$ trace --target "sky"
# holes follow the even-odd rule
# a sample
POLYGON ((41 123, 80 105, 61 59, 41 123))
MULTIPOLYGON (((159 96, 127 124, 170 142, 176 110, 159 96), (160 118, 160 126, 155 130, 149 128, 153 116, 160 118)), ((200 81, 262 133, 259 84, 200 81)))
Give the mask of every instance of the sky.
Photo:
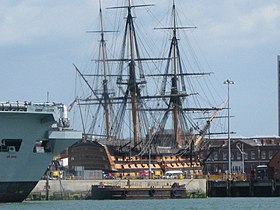
MULTIPOLYGON (((187 24, 191 23, 197 27, 194 33, 196 42, 193 46, 198 47, 207 61, 210 68, 215 74, 215 81, 221 84, 222 94, 226 97, 227 90, 223 82, 229 78, 236 83, 230 87, 230 93, 231 119, 231 129, 236 135, 248 137, 257 136, 271 136, 278 135, 277 98, 277 57, 280 53, 280 0, 210 0, 176 0, 177 6, 183 14, 181 20, 187 24)), ((39 102, 46 101, 49 94, 49 101, 61 102, 67 105, 71 104, 75 97, 75 81, 76 73, 72 63, 82 67, 88 58, 93 39, 85 31, 92 30, 98 16, 98 0, 82 0, 76 1, 62 0, 58 1, 52 0, 2 0, 0 10, 0 69, 1 73, 0 82, 1 101, 28 101, 39 102)), ((172 0, 134 0, 133 2, 141 4, 146 3, 151 3, 155 4, 153 11, 159 19, 161 14, 169 8, 172 0)), ((102 1, 105 6, 115 6, 120 0, 108 0, 102 1)))

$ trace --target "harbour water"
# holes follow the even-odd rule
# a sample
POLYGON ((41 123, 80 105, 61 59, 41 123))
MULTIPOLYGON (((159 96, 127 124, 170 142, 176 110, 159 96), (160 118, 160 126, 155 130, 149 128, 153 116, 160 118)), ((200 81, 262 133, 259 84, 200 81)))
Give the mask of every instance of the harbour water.
POLYGON ((42 210, 57 210, 87 210, 91 209, 106 210, 116 209, 121 210, 131 210, 129 209, 138 210, 143 210, 141 209, 150 210, 178 210, 182 209, 187 210, 254 210, 273 210, 280 209, 280 198, 276 197, 277 198, 217 198, 195 199, 178 199, 156 200, 87 200, 78 200, 56 201, 31 201, 20 203, 12 203, 0 204, 0 209, 11 210, 42 210))

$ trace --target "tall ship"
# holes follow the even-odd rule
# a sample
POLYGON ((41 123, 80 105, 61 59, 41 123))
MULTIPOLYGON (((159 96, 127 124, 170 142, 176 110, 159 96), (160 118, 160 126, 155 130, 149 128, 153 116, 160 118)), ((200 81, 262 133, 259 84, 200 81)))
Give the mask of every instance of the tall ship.
MULTIPOLYGON (((202 149, 207 149, 207 144, 204 140, 206 135, 210 134, 210 126, 214 128, 213 123, 218 117, 224 103, 210 103, 202 87, 207 87, 206 82, 211 73, 205 72, 195 67, 186 67, 190 61, 184 61, 189 56, 184 53, 186 45, 181 52, 180 44, 182 37, 178 35, 188 30, 192 30, 196 27, 180 26, 175 1, 172 3, 170 26, 155 27, 156 31, 164 31, 168 34, 166 47, 163 54, 159 45, 151 47, 161 55, 151 56, 152 51, 146 47, 143 40, 137 32, 138 26, 142 25, 141 34, 150 27, 138 23, 135 10, 145 9, 148 14, 153 4, 133 4, 131 0, 126 0, 124 5, 107 8, 108 10, 121 11, 118 19, 122 20, 125 13, 125 19, 122 40, 116 40, 120 33, 121 27, 117 27, 117 30, 105 30, 102 9, 100 9, 100 30, 90 32, 100 34, 100 52, 98 57, 93 59, 95 64, 93 72, 81 71, 76 65, 75 67, 83 83, 88 91, 83 93, 84 97, 78 96, 76 100, 81 116, 85 140, 72 146, 69 154, 75 156, 75 152, 80 151, 80 147, 91 148, 91 161, 84 168, 90 170, 101 170, 116 177, 139 177, 147 175, 163 176, 167 171, 180 171, 186 175, 194 176, 202 174, 202 167, 199 155, 202 149), (105 38, 111 32, 114 41, 121 44, 118 57, 109 50, 116 49, 115 45, 109 49, 105 38), (202 89, 199 93, 194 87, 202 89)), ((73 157, 69 165, 79 166, 78 160, 73 157)), ((160 32, 156 33, 158 39, 160 32)), ((146 15, 144 19, 148 23, 146 15)))
POLYGON ((26 198, 41 178, 55 155, 82 138, 82 133, 69 128, 69 120, 67 116, 67 110, 66 106, 62 104, 46 103, 16 102, 5 102, 0 104, 0 156, 1 162, 0 185, 0 202, 21 202, 26 198))

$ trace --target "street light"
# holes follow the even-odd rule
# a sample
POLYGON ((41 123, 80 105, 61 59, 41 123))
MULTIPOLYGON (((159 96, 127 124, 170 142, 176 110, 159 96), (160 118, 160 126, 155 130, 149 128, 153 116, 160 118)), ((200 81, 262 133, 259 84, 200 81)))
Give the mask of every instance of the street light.
POLYGON ((228 98, 227 96, 228 100, 228 173, 231 174, 231 151, 230 136, 230 90, 229 88, 231 84, 235 84, 234 82, 229 79, 228 78, 225 82, 224 80, 224 84, 227 84, 228 88, 228 98))

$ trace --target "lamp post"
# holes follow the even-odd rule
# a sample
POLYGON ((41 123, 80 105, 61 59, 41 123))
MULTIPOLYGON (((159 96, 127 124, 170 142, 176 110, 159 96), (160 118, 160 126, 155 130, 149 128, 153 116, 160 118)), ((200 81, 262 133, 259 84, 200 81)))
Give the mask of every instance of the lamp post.
POLYGON ((228 173, 231 174, 231 151, 230 134, 230 88, 229 88, 231 84, 234 84, 234 82, 229 79, 228 79, 223 83, 225 84, 229 87, 227 87, 228 97, 228 173))

